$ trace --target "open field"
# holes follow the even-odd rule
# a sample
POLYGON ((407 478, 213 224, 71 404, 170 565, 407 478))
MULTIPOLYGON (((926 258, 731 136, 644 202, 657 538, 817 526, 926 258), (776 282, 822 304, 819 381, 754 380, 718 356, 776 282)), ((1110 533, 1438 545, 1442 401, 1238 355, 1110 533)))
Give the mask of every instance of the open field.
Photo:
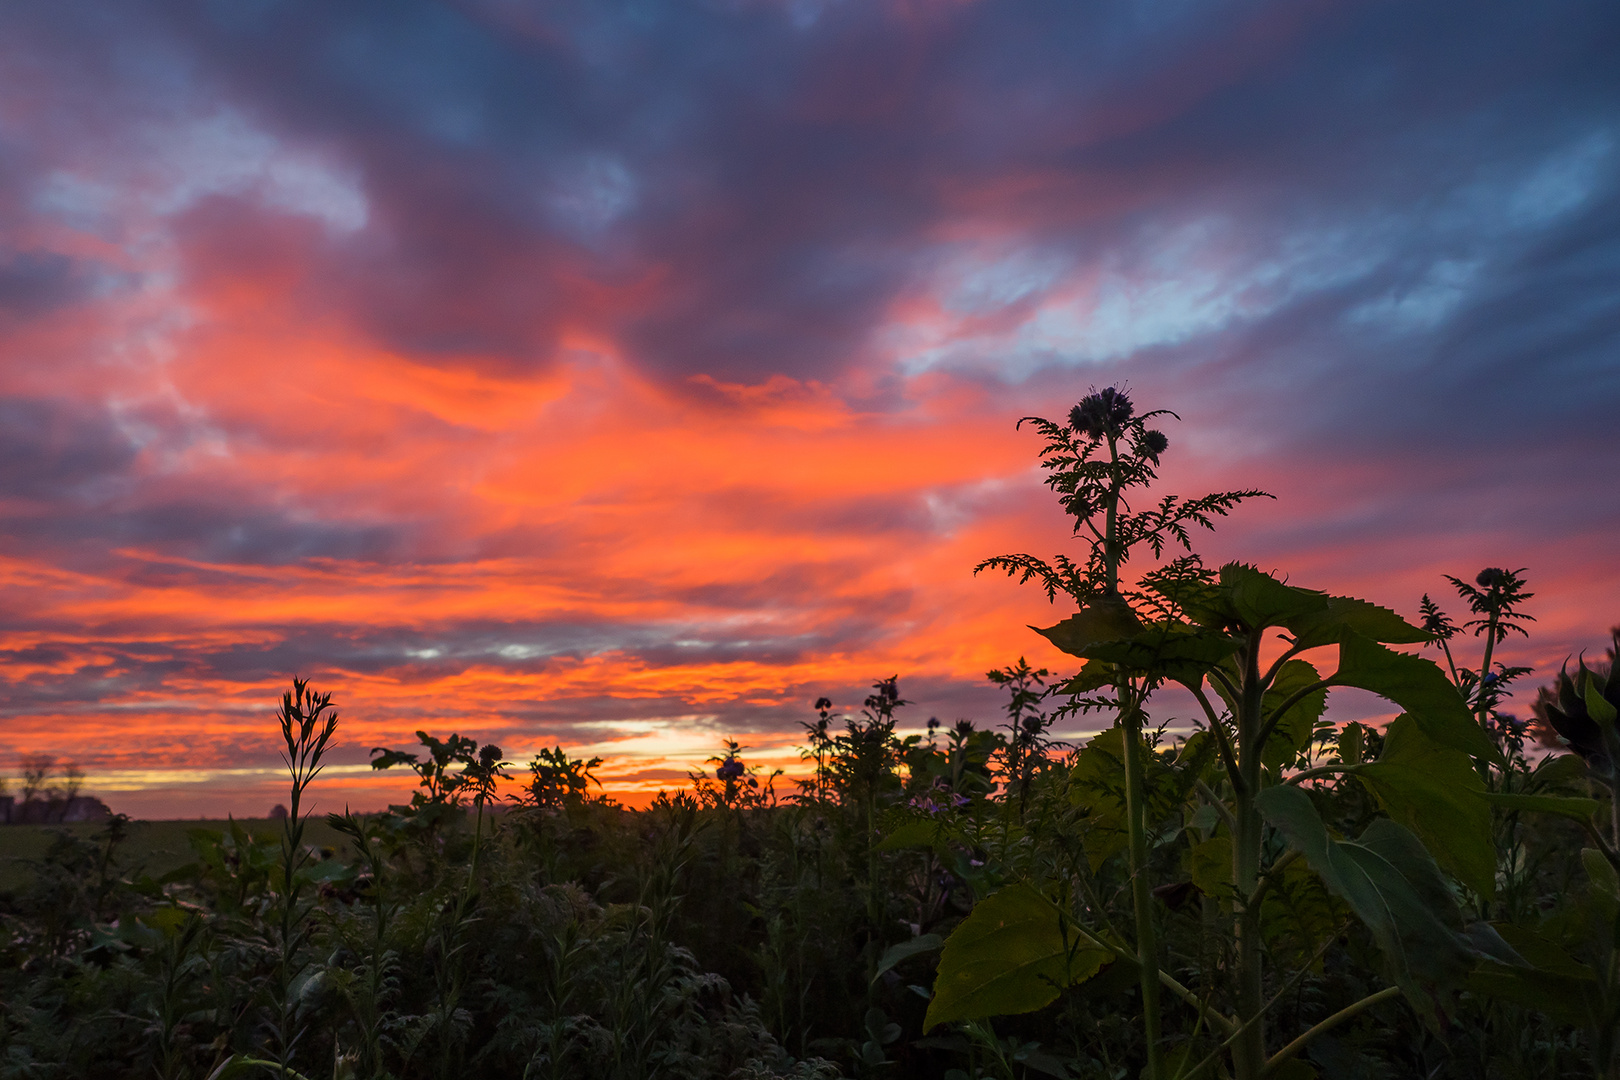
MULTIPOLYGON (((129 837, 120 848, 120 860, 157 878, 194 860, 189 837, 193 830, 204 829, 221 832, 227 828, 228 820, 193 820, 131 821, 129 837)), ((79 838, 89 838, 105 827, 103 822, 43 825, 12 825, 0 827, 0 891, 15 889, 29 880, 28 863, 46 853, 57 833, 66 832, 79 838)), ((321 818, 311 817, 306 826, 306 843, 321 848, 334 848, 344 859, 353 857, 352 846, 321 818)), ((280 835, 280 822, 262 818, 237 820, 254 835, 280 835)))

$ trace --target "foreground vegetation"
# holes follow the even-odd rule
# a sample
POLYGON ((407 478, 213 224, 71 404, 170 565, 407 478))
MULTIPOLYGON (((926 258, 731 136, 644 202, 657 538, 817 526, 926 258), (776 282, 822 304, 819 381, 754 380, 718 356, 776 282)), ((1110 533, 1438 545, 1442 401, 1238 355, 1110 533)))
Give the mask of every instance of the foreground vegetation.
POLYGON ((1193 533, 1260 492, 1145 500, 1168 440, 1111 389, 1084 399, 1065 423, 1037 420, 1049 482, 1087 545, 1078 559, 1007 555, 985 562, 1073 601, 1079 613, 1041 632, 1078 662, 1063 678, 1020 662, 989 674, 1008 694, 1004 718, 899 737, 900 682, 880 680, 857 717, 836 716, 825 698, 805 725, 806 781, 759 775, 731 743, 682 792, 631 812, 596 794, 590 762, 551 749, 519 769, 494 746, 419 733, 419 747, 374 751, 375 767, 413 769, 420 783, 410 803, 377 815, 332 815, 321 838, 300 811, 338 728, 331 700, 298 681, 281 704, 291 814, 272 828, 192 829, 190 861, 157 874, 129 849, 130 823, 62 834, 0 901, 0 1077, 700 1077, 1189 1078, 1620 1077, 1620 826, 1611 792, 1620 755, 1613 662, 1564 674, 1537 698, 1533 723, 1504 710, 1521 670, 1500 655, 1529 620, 1523 572, 1492 569, 1452 582, 1464 615, 1422 597, 1417 623, 1359 600, 1303 589, 1241 563, 1208 570, 1191 552, 1193 533), (1347 685, 1382 695, 1401 716, 1382 729, 1324 720, 1329 692, 1347 685), (1104 730, 1080 749, 1051 741, 1054 722, 1093 713, 1104 730), (1164 700, 1193 708, 1172 734, 1164 700), (1128 563, 1151 552, 1152 569, 1131 578, 1128 563))

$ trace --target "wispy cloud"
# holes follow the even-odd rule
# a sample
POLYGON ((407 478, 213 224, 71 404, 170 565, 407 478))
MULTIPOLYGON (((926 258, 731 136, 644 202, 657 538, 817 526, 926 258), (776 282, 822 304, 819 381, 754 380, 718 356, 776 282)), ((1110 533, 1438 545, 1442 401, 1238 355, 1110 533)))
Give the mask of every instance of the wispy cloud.
POLYGON ((1539 624, 1524 659, 1544 666, 1596 641, 1620 612, 1613 418, 1620 403, 1619 16, 1601 2, 1477 9, 1439 3, 1228 3, 1135 7, 915 3, 198 5, 134 8, 68 3, 0 12, 0 706, 12 749, 74 756, 140 812, 258 811, 275 797, 268 713, 289 674, 312 674, 344 704, 346 748, 331 798, 397 798, 400 780, 364 770, 366 749, 452 728, 522 751, 559 742, 607 755, 622 791, 676 782, 728 733, 783 762, 815 696, 855 709, 873 679, 899 672, 917 718, 995 715, 982 672, 1018 657, 1064 665, 1025 625, 1054 617, 1040 595, 968 572, 985 555, 1072 546, 1036 472, 1026 413, 1061 414, 1087 386, 1126 383, 1143 402, 1177 409, 1166 482, 1180 491, 1263 485, 1281 498, 1240 512, 1205 548, 1411 611, 1419 594, 1487 564, 1529 566, 1539 624))

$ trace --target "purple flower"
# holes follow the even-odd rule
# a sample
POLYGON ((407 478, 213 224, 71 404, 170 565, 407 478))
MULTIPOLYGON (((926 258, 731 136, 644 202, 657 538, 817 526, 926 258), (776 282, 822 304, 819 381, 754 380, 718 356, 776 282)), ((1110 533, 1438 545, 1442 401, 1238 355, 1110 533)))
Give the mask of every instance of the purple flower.
POLYGON ((1078 434, 1094 440, 1103 438, 1110 434, 1118 436, 1133 414, 1135 408, 1127 396, 1113 387, 1088 395, 1070 411, 1070 427, 1078 434))

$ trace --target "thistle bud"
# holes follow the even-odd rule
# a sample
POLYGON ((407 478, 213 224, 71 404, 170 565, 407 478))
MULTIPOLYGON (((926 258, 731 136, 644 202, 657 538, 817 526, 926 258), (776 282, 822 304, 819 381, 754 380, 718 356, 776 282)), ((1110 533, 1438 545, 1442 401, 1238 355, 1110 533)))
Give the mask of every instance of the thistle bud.
POLYGON ((1166 450, 1168 443, 1167 437, 1161 432, 1157 430, 1150 430, 1145 432, 1139 444, 1142 455, 1151 459, 1156 465, 1159 460, 1159 456, 1166 450))

